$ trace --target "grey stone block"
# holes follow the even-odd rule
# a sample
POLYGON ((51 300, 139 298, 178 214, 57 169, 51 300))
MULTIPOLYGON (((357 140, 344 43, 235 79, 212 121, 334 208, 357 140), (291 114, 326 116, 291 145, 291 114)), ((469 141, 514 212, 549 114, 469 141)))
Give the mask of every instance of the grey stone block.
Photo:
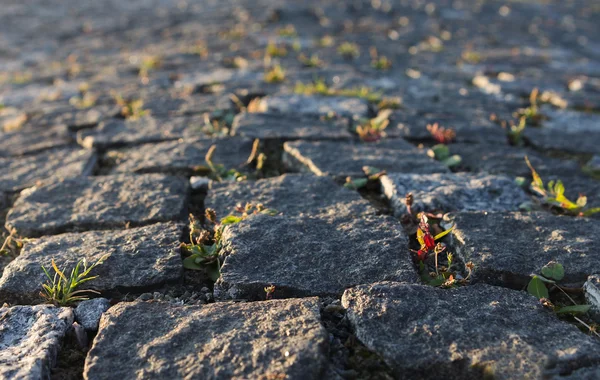
POLYGON ((295 216, 325 214, 355 216, 375 214, 376 210, 355 191, 347 189, 336 184, 331 178, 314 176, 310 174, 286 174, 282 176, 254 181, 213 183, 205 201, 205 207, 215 209, 219 218, 234 213, 236 205, 250 203, 255 204, 262 203, 265 207, 274 209, 286 216, 295 216))
POLYGON ((74 310, 75 315, 75 319, 85 330, 93 332, 98 330, 100 319, 103 313, 110 308, 110 301, 105 298, 95 298, 89 300, 81 301, 74 310))
POLYGON ((183 271, 178 247, 182 233, 182 226, 171 223, 166 224, 160 223, 148 226, 117 231, 92 231, 81 233, 70 233, 36 239, 26 243, 20 255, 7 265, 0 280, 0 299, 11 300, 23 303, 33 303, 41 300, 41 286, 47 279, 42 270, 42 265, 52 273, 50 260, 54 259, 59 269, 68 268, 68 273, 80 260, 85 259, 91 265, 104 255, 111 254, 108 259, 93 269, 92 275, 97 275, 97 278, 82 285, 81 289, 90 289, 110 295, 132 291, 141 291, 180 281, 183 271))
POLYGON ((265 113, 243 113, 236 116, 232 128, 234 133, 252 138, 258 138, 262 140, 294 140, 298 139, 309 140, 326 140, 353 139, 353 136, 349 130, 349 125, 347 120, 337 119, 322 121, 316 118, 304 117, 296 117, 288 115, 265 113))
POLYGON ((553 260, 563 264, 565 268, 565 277, 563 282, 582 284, 590 274, 600 273, 600 258, 594 253, 598 242, 597 222, 591 219, 566 216, 558 216, 543 212, 521 213, 504 212, 500 213, 472 212, 474 213, 457 213, 454 217, 455 228, 452 243, 456 252, 464 262, 472 261, 475 266, 472 281, 481 282, 518 288, 527 284, 532 273, 539 273, 544 265, 553 260))
POLYGON ((425 152, 419 149, 402 139, 392 139, 374 143, 346 142, 329 142, 325 141, 313 142, 305 141, 285 142, 283 162, 288 169, 296 171, 309 171, 321 176, 327 175, 342 179, 351 176, 355 177, 364 176, 362 166, 371 166, 392 173, 444 173, 449 172, 447 167, 427 156, 425 152))
POLYGON ((52 368, 55 364, 57 355, 62 343, 63 338, 73 322, 73 311, 69 308, 56 308, 52 306, 38 305, 40 306, 17 306, 0 308, 0 377, 6 379, 24 379, 33 380, 50 378, 52 368))
POLYGON ((363 217, 326 215, 289 218, 282 216, 254 215, 239 223, 228 227, 223 234, 223 241, 226 254, 221 270, 221 275, 215 285, 215 297, 223 299, 232 298, 265 299, 264 287, 272 284, 276 286, 275 296, 280 298, 320 295, 341 295, 345 288, 359 284, 385 280, 413 282, 418 281, 408 250, 408 241, 400 225, 393 218, 382 216, 367 216, 363 217))
POLYGON ((496 379, 533 378, 537 379, 559 377, 582 367, 589 366, 600 361, 600 343, 592 337, 585 335, 574 326, 559 320, 552 311, 544 308, 536 298, 526 293, 482 284, 451 289, 442 289, 421 285, 383 283, 364 285, 347 290, 342 299, 343 305, 360 341, 383 357, 397 379, 438 379, 450 376, 459 379, 476 379, 490 376, 496 379))
POLYGON ((458 211, 514 211, 518 210, 519 205, 529 200, 523 190, 507 177, 483 174, 456 173, 446 174, 432 174, 428 175, 416 174, 401 174, 393 173, 381 178, 382 189, 389 200, 396 216, 400 216, 406 213, 405 197, 410 191, 414 197, 413 212, 438 210, 443 212, 458 211))
POLYGON ((81 177, 47 183, 23 190, 7 216, 6 224, 8 228, 16 228, 20 236, 33 237, 70 231, 81 231, 95 229, 122 228, 127 224, 134 226, 181 219, 184 215, 188 196, 188 185, 186 179, 158 174, 147 174, 143 175, 129 176, 119 175, 115 176, 81 177))
POLYGON ((320 379, 327 362, 327 333, 320 323, 319 304, 315 298, 248 303, 219 303, 203 306, 178 306, 155 302, 122 303, 110 309, 102 318, 99 332, 86 359, 84 378, 91 380, 113 378, 134 378, 141 375, 147 379, 184 378, 203 378, 207 379, 281 377, 288 379, 320 379))
POLYGON ((74 148, 63 149, 47 151, 34 155, 22 157, 4 158, 0 158, 0 191, 13 192, 35 185, 37 181, 53 178, 57 179, 62 178, 69 178, 81 176, 86 176, 91 174, 96 164, 97 158, 96 154, 92 151, 74 148))
POLYGON ((359 117, 363 118, 369 116, 369 105, 364 99, 347 97, 329 96, 309 96, 292 94, 290 95, 280 95, 268 96, 263 99, 268 112, 273 112, 285 114, 295 114, 319 116, 333 114, 344 117, 359 117))
POLYGON ((107 152, 105 157, 114 165, 112 169, 112 173, 163 173, 185 175, 191 175, 196 172, 196 168, 200 166, 206 167, 205 157, 209 149, 213 144, 217 146, 212 159, 214 164, 221 164, 228 168, 240 168, 246 161, 251 153, 253 141, 251 139, 239 138, 209 139, 197 139, 179 140, 118 149, 107 152))

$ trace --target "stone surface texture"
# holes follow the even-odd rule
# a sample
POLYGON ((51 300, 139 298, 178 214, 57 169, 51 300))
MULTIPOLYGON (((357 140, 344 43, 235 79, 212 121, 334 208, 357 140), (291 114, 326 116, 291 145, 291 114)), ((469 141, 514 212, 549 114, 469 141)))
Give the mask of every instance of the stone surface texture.
POLYGON ((100 319, 103 313, 109 309, 111 305, 109 300, 105 298, 96 298, 87 300, 80 302, 74 310, 75 319, 86 331, 98 331, 100 319))
POLYGON ((595 364, 600 357, 600 342, 582 333, 575 327, 561 321, 529 294, 486 285, 476 285, 446 290, 422 285, 400 284, 384 282, 350 289, 343 294, 342 305, 348 309, 348 316, 356 331, 357 337, 369 348, 380 354, 392 369, 396 378, 403 379, 419 378, 428 379, 437 379, 459 373, 458 378, 489 378, 502 379, 527 378, 557 378, 561 375, 569 375, 572 371, 595 364))
POLYGON ((73 322, 73 311, 69 308, 57 308, 50 306, 41 305, 37 306, 17 306, 0 308, 0 377, 7 379, 43 379, 50 378, 52 368, 56 362, 56 357, 66 333, 73 322))
POLYGON ((289 114, 294 114, 320 116, 327 116, 331 114, 346 117, 368 117, 369 109, 368 103, 363 99, 347 97, 313 96, 295 95, 285 95, 269 96, 263 99, 265 105, 268 111, 289 114))
POLYGON ((316 298, 307 298, 250 303, 221 303, 205 306, 176 306, 159 303, 124 303, 111 308, 102 318, 98 335, 87 358, 84 375, 86 379, 104 379, 109 377, 158 379, 163 378, 259 378, 268 376, 295 379, 320 379, 326 365, 327 333, 320 323, 319 306, 316 298))
POLYGON ((132 226, 182 219, 187 200, 188 184, 184 179, 160 174, 148 174, 137 176, 104 176, 89 178, 75 178, 52 182, 23 190, 8 215, 6 224, 10 228, 16 228, 20 236, 33 237, 70 231, 81 231, 93 229, 122 228, 128 224, 132 226))
POLYGON ((24 302, 33 302, 40 301, 41 284, 47 281, 41 268, 42 264, 52 273, 50 260, 54 259, 59 269, 68 268, 67 273, 81 260, 86 259, 89 266, 105 255, 110 254, 104 263, 94 268, 92 274, 99 277, 82 285, 82 289, 89 289, 105 293, 108 295, 155 288, 167 283, 180 282, 182 274, 182 269, 178 246, 182 232, 182 227, 172 223, 161 223, 148 226, 117 231, 92 231, 81 233, 70 233, 36 239, 26 244, 21 254, 6 267, 0 281, 0 299, 24 302))

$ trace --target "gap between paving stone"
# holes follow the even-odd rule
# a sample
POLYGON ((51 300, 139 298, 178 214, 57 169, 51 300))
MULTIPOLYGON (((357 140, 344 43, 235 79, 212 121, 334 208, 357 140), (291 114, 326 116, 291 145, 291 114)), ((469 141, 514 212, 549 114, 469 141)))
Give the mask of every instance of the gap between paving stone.
POLYGON ((90 264, 94 263, 104 255, 111 254, 104 263, 94 268, 92 275, 99 277, 86 283, 80 288, 95 290, 106 296, 114 296, 131 292, 142 292, 154 289, 168 283, 178 283, 182 281, 183 269, 179 249, 183 226, 172 223, 161 223, 148 226, 117 231, 91 231, 80 233, 69 233, 29 240, 25 244, 20 255, 7 265, 0 280, 0 299, 14 303, 32 304, 45 301, 40 295, 41 285, 47 281, 42 266, 51 271, 51 260, 54 259, 59 269, 69 272, 83 258, 90 264))
POLYGON ((183 377, 206 378, 258 378, 262 376, 283 376, 289 379, 321 379, 326 369, 327 361, 328 335, 320 322, 318 299, 313 298, 247 303, 219 303, 203 306, 177 306, 168 304, 139 302, 118 304, 105 313, 101 320, 100 329, 86 360, 84 376, 88 380, 112 378, 173 378, 183 377))
POLYGON ((323 215, 288 217, 283 216, 253 215, 240 223, 228 226, 223 233, 222 239, 225 253, 220 277, 215 284, 215 297, 219 299, 245 299, 256 300, 265 298, 264 286, 276 285, 275 297, 340 296, 345 288, 359 284, 385 280, 415 283, 419 281, 408 250, 408 240, 398 222, 389 216, 323 215))
POLYGON ((392 173, 421 173, 425 175, 432 173, 444 173, 449 172, 448 168, 427 156, 424 151, 418 149, 408 142, 402 139, 387 139, 376 143, 348 142, 331 142, 325 141, 313 142, 305 141, 285 142, 284 147, 284 154, 283 159, 285 167, 290 170, 304 172, 309 171, 321 176, 329 175, 337 179, 344 180, 347 176, 358 177, 364 177, 363 166, 371 166, 392 173))
POLYGON ((207 168, 205 157, 210 147, 216 145, 212 160, 215 165, 223 165, 228 169, 240 169, 246 162, 252 151, 253 139, 232 137, 219 139, 190 139, 171 141, 132 147, 123 148, 106 152, 105 157, 111 173, 163 173, 188 176, 198 174, 198 167, 207 168))
POLYGON ((382 192, 389 198, 395 216, 399 217, 406 213, 405 197, 408 192, 412 193, 414 198, 413 212, 428 211, 426 212, 439 211, 447 212, 454 211, 517 211, 520 205, 530 200, 521 188, 516 185, 514 181, 504 176, 464 173, 430 174, 426 175, 418 174, 407 174, 391 173, 381 178, 382 192))
POLYGON ((92 151, 76 148, 66 148, 46 151, 35 155, 31 155, 23 157, 3 158, 0 157, 0 191, 9 192, 16 192, 28 187, 34 186, 39 180, 46 180, 50 178, 67 178, 91 175, 96 164, 97 160, 97 155, 92 151))
POLYGON ((19 235, 23 237, 35 237, 71 231, 80 231, 98 229, 122 228, 127 225, 133 227, 146 224, 184 219, 189 193, 188 182, 183 178, 157 174, 132 175, 122 175, 72 178, 54 182, 50 182, 22 191, 19 197, 8 214, 6 224, 7 228, 16 228, 19 235))
POLYGON ((391 368, 398 379, 481 378, 507 379, 524 378, 558 378, 580 368, 600 364, 600 343, 595 339, 584 334, 575 327, 558 319, 551 310, 545 309, 536 298, 526 293, 482 284, 451 289, 442 289, 419 285, 383 282, 349 289, 343 294, 342 303, 359 339, 370 349, 380 354, 391 368))
POLYGON ((464 262, 472 261, 475 267, 472 276, 472 282, 484 282, 519 289, 525 288, 532 273, 540 273, 542 267, 552 260, 559 261, 565 268, 565 277, 563 282, 582 284, 589 275, 600 273, 600 259, 596 253, 600 232, 596 220, 587 218, 555 215, 543 212, 520 213, 516 212, 460 212, 451 216, 455 224, 451 246, 464 262))

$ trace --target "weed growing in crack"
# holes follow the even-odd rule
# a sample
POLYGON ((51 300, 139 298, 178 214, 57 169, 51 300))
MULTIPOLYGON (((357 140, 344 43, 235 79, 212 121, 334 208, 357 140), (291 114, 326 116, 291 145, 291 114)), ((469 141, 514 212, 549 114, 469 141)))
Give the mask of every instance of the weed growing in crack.
MULTIPOLYGON (((213 180, 221 182, 224 181, 234 181, 238 182, 248 179, 249 174, 245 174, 236 169, 232 168, 228 169, 223 164, 216 164, 211 160, 217 147, 216 145, 212 145, 209 149, 205 157, 206 167, 200 166, 196 168, 196 171, 205 173, 213 180)), ((246 162, 241 167, 255 165, 255 172, 249 175, 256 179, 263 176, 262 172, 267 158, 265 154, 259 151, 260 143, 259 139, 255 139, 253 145, 252 150, 246 162)))
POLYGON ((276 289, 275 285, 272 285, 272 284, 264 288, 265 294, 266 292, 265 299, 267 300, 271 300, 276 289))
POLYGON ((77 108, 82 109, 90 108, 95 105, 98 97, 90 92, 89 91, 89 84, 84 84, 79 86, 79 96, 74 96, 69 99, 69 103, 77 108))
POLYGON ((383 110, 378 113, 377 117, 367 120, 363 119, 358 121, 356 127, 355 125, 354 131, 362 141, 367 142, 373 142, 378 141, 386 137, 385 129, 389 124, 389 117, 391 114, 391 110, 383 110))
POLYGON ((276 44, 275 42, 271 41, 270 41, 266 47, 265 50, 265 57, 284 57, 287 55, 287 51, 286 47, 282 44, 276 44))
POLYGON ((112 95, 115 101, 121 108, 120 115, 124 118, 134 120, 138 119, 149 114, 149 111, 143 109, 144 101, 141 99, 125 100, 121 95, 117 93, 113 93, 112 95))
POLYGON ((236 211, 239 215, 229 215, 219 220, 217 218, 216 212, 211 209, 207 209, 205 213, 205 218, 207 222, 206 229, 191 213, 189 217, 190 243, 182 243, 181 248, 183 253, 186 257, 183 261, 184 268, 195 270, 204 270, 212 281, 216 281, 220 275, 221 257, 223 247, 222 236, 225 228, 229 225, 238 223, 246 219, 249 215, 258 214, 276 215, 278 212, 272 209, 267 209, 261 204, 254 205, 248 202, 243 208, 241 204, 237 204, 236 211))
POLYGON ((12 230, 9 230, 9 234, 6 237, 3 243, 0 247, 0 255, 18 256, 21 249, 25 240, 17 237, 17 230, 13 228, 12 230))
POLYGON ((371 47, 370 49, 371 63, 371 67, 377 70, 387 70, 391 68, 392 64, 391 60, 384 56, 380 56, 377 51, 376 47, 371 47))
POLYGON ((446 128, 441 126, 437 123, 432 124, 428 124, 426 127, 428 131, 431 135, 434 140, 440 144, 448 144, 453 142, 456 137, 456 131, 452 128, 446 128))
POLYGON ((280 83, 284 81, 285 79, 285 72, 281 66, 282 65, 275 65, 265 72, 264 77, 264 81, 268 83, 280 83))
POLYGON ((545 188, 543 181, 530 162, 526 155, 525 160, 531 171, 533 180, 530 187, 532 191, 536 193, 541 197, 540 202, 544 205, 567 215, 588 217, 600 211, 600 207, 588 207, 587 202, 587 197, 580 194, 574 203, 564 195, 565 189, 562 180, 550 181, 545 188))
POLYGON ((55 273, 53 277, 43 265, 42 269, 49 280, 42 286, 41 296, 51 303, 60 306, 64 306, 81 301, 90 299, 82 294, 91 293, 99 294, 99 292, 92 290, 75 290, 82 284, 98 277, 99 276, 90 276, 91 271, 97 266, 103 264, 111 254, 106 254, 99 259, 94 263, 88 267, 86 259, 78 261, 76 265, 71 271, 69 276, 65 275, 65 270, 60 270, 52 258, 51 265, 55 273))
POLYGON ((236 94, 230 94, 229 97, 234 104, 236 108, 239 113, 245 112, 250 113, 259 113, 266 112, 267 108, 266 104, 261 97, 255 97, 249 101, 247 105, 244 104, 236 94))
POLYGON ((530 126, 540 126, 543 120, 547 119, 547 117, 540 113, 538 105, 539 96, 539 92, 537 88, 534 88, 531 92, 529 98, 529 106, 525 108, 522 108, 516 111, 513 115, 515 118, 520 120, 524 118, 526 124, 530 126))
POLYGON ((455 167, 459 165, 462 161, 461 155, 451 155, 448 146, 444 144, 435 145, 427 151, 428 156, 440 162, 449 168, 455 167))
POLYGON ((142 60, 138 69, 138 76, 143 79, 147 79, 150 71, 158 69, 162 66, 162 61, 160 57, 156 56, 147 56, 142 58, 142 60))
POLYGON ((230 125, 232 124, 234 115, 233 113, 225 113, 222 115, 215 115, 212 119, 210 113, 204 113, 203 116, 203 124, 200 128, 201 132, 209 136, 215 137, 219 137, 228 136, 230 131, 230 125))
POLYGON ((412 209, 414 201, 414 196, 410 193, 406 195, 405 201, 407 212, 402 219, 402 223, 408 227, 410 233, 415 235, 417 241, 420 247, 418 250, 412 250, 416 255, 416 259, 418 263, 421 280, 425 283, 432 286, 447 288, 454 287, 468 282, 474 267, 471 262, 466 264, 467 276, 463 278, 456 263, 455 264, 453 254, 449 252, 446 245, 439 241, 453 230, 454 226, 444 230, 440 224, 444 214, 436 214, 421 212, 415 215, 412 209))
POLYGON ((357 44, 349 42, 345 42, 338 46, 337 53, 346 59, 354 59, 359 57, 360 55, 360 50, 357 44))
POLYGON ((323 61, 319 59, 318 55, 314 54, 313 53, 310 57, 306 57, 303 53, 298 56, 298 60, 302 63, 303 66, 307 67, 316 68, 325 66, 323 61))
POLYGON ((382 93, 374 91, 370 88, 365 86, 361 86, 344 89, 336 89, 328 86, 326 82, 322 79, 317 79, 310 83, 296 82, 294 90, 295 94, 310 95, 335 96, 353 97, 364 99, 369 102, 377 105, 378 109, 396 109, 401 107, 401 99, 397 97, 383 97, 382 93))
POLYGON ((344 186, 349 189, 356 190, 366 188, 375 187, 375 188, 379 186, 379 180, 382 176, 386 174, 386 170, 381 170, 374 167, 364 166, 362 169, 366 177, 353 179, 351 177, 347 177, 344 186))
POLYGON ((293 24, 289 24, 282 28, 281 28, 277 30, 277 34, 281 37, 286 37, 291 38, 299 36, 293 24))
MULTIPOLYGON (((532 277, 528 284, 527 288, 527 292, 539 299, 543 306, 552 309, 558 316, 570 316, 582 325, 586 327, 589 331, 600 337, 595 328, 591 326, 579 317, 587 313, 590 309, 592 305, 583 304, 579 304, 570 296, 568 291, 574 291, 558 283, 565 277, 565 271, 563 265, 554 261, 552 261, 541 268, 541 274, 532 274, 532 277), (550 297, 555 290, 559 291, 558 295, 550 297), (567 304, 564 303, 568 300, 567 304)), ((580 293, 582 289, 577 289, 580 293)))

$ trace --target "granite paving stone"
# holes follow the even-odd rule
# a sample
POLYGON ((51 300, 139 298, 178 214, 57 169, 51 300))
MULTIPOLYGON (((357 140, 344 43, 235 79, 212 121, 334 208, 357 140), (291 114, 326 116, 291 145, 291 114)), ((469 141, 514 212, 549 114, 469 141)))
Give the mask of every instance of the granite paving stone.
POLYGON ((552 311, 544 308, 535 297, 523 292, 481 284, 451 289, 442 289, 421 285, 383 282, 369 285, 363 285, 347 290, 342 299, 343 306, 347 308, 347 315, 355 330, 357 338, 372 350, 380 354, 391 368, 395 377, 399 379, 437 379, 450 376, 460 379, 490 378, 499 379, 532 378, 559 378, 581 368, 596 364, 600 359, 600 344, 596 339, 581 332, 576 327, 558 319, 552 311))
POLYGON ((144 116, 137 119, 113 119, 102 122, 97 128, 81 130, 77 134, 77 141, 84 147, 89 149, 92 148, 105 149, 128 145, 134 145, 171 140, 175 140, 186 137, 197 137, 202 135, 201 128, 204 124, 204 118, 201 116, 156 118, 151 116, 144 116))
POLYGON ((461 173, 433 174, 424 175, 420 174, 407 174, 391 173, 381 178, 382 191, 389 200, 395 215, 399 217, 406 213, 405 196, 409 193, 413 193, 414 199, 413 212, 428 211, 440 211, 444 212, 459 211, 517 211, 520 205, 530 200, 526 193, 508 177, 497 175, 461 173))
POLYGON ((29 126, 25 126, 14 131, 0 133, 0 157, 15 156, 19 156, 38 152, 52 148, 63 147, 74 141, 70 136, 67 127, 63 125, 58 126, 39 128, 29 126))
POLYGON ((353 135, 349 131, 348 121, 343 119, 336 119, 324 121, 315 118, 307 117, 296 117, 284 114, 260 113, 243 113, 236 116, 233 125, 233 133, 252 138, 258 138, 262 140, 296 140, 300 139, 305 140, 348 140, 353 139, 353 135))
POLYGON ((212 158, 213 164, 220 164, 228 168, 239 168, 244 165, 252 151, 253 139, 232 137, 231 138, 211 139, 195 138, 170 141, 140 146, 128 147, 107 151, 105 157, 112 166, 111 173, 164 173, 185 175, 189 176, 196 173, 198 167, 206 167, 205 156, 212 145, 217 145, 212 158))
POLYGON ((95 105, 89 108, 79 108, 68 105, 61 105, 40 110, 41 112, 35 114, 28 119, 27 123, 36 127, 43 127, 59 125, 67 126, 71 130, 76 130, 88 127, 93 126, 106 119, 117 116, 120 110, 117 105, 95 105))
POLYGON ((94 268, 93 273, 97 278, 82 285, 80 289, 90 289, 107 294, 124 294, 131 291, 143 291, 161 286, 166 283, 175 283, 181 280, 183 270, 178 247, 183 231, 182 226, 174 223, 159 223, 153 225, 115 231, 91 231, 80 233, 69 233, 33 239, 26 243, 20 255, 7 265, 0 280, 0 299, 23 303, 33 303, 43 301, 40 296, 41 284, 47 280, 40 266, 50 268, 52 258, 59 268, 73 268, 79 261, 85 259, 89 264, 94 263, 104 255, 111 254, 104 263, 94 268))
POLYGON ((50 379, 51 371, 55 364, 57 355, 65 335, 70 328, 74 318, 72 310, 68 308, 60 308, 44 305, 24 306, 0 307, 0 377, 7 379, 50 379))
POLYGON ((184 215, 188 196, 188 185, 186 179, 160 174, 146 174, 133 176, 121 175, 90 177, 80 177, 45 183, 22 191, 20 195, 7 216, 6 227, 16 228, 20 236, 35 237, 71 231, 82 231, 96 229, 122 228, 127 225, 134 226, 181 219, 184 215))
POLYGON ((255 205, 261 203, 267 208, 275 209, 281 214, 287 216, 298 216, 323 214, 357 216, 375 214, 376 210, 355 191, 343 187, 335 183, 331 178, 315 176, 311 174, 285 174, 281 176, 254 181, 213 183, 204 201, 205 208, 211 208, 215 210, 219 218, 232 214, 236 214, 235 209, 238 204, 251 203, 255 205))
POLYGON ((92 151, 76 148, 65 148, 45 151, 38 154, 21 157, 0 158, 0 191, 9 192, 14 192, 35 185, 37 181, 51 178, 67 178, 91 175, 97 160, 96 154, 92 151))
POLYGON ((565 277, 563 282, 583 284, 589 275, 600 273, 600 261, 595 254, 595 249, 597 237, 595 220, 589 218, 553 215, 545 212, 533 212, 529 213, 509 212, 491 213, 481 212, 455 213, 454 218, 455 226, 452 243, 456 252, 464 262, 472 261, 475 266, 472 278, 473 282, 481 282, 512 287, 517 287, 527 283, 532 273, 539 273, 542 267, 553 260, 563 264, 565 268, 565 277))
POLYGON ((326 116, 333 114, 343 117, 367 117, 369 114, 369 105, 364 99, 347 97, 329 96, 309 96, 293 94, 291 95, 278 95, 263 97, 263 101, 268 111, 286 114, 296 114, 318 116, 326 116))
POLYGON ((219 303, 203 306, 180 306, 155 302, 122 303, 111 308, 101 319, 99 332, 86 359, 84 377, 90 380, 112 378, 133 378, 142 377, 148 379, 181 378, 204 378, 209 379, 232 378, 259 378, 320 379, 327 364, 328 334, 320 323, 319 305, 317 298, 305 298, 251 303, 219 303))
POLYGON ((225 254, 220 277, 215 284, 215 297, 222 299, 264 299, 264 286, 276 285, 276 298, 321 295, 341 295, 344 289, 353 285, 384 280, 418 282, 408 249, 408 241, 399 223, 389 216, 368 216, 360 217, 344 215, 326 215, 293 217, 260 215, 253 215, 242 222, 228 227, 223 234, 225 254))
POLYGON ((320 176, 332 176, 339 179, 344 179, 348 176, 357 177, 364 176, 363 166, 371 166, 392 173, 421 173, 425 175, 432 173, 445 173, 449 172, 447 167, 427 156, 425 151, 419 149, 402 139, 391 139, 373 143, 350 142, 310 141, 285 142, 283 161, 285 166, 290 170, 304 172, 308 171, 320 176))

